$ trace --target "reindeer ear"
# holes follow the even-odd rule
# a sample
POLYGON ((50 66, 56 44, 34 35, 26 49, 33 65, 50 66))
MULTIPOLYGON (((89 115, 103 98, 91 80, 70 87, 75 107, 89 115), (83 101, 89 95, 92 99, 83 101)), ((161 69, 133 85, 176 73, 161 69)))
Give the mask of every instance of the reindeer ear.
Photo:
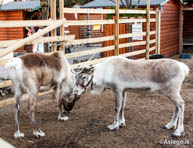
POLYGON ((83 69, 84 73, 88 73, 89 74, 93 73, 94 69, 94 67, 92 66, 88 66, 90 67, 84 67, 84 71, 83 69))
POLYGON ((92 65, 90 68, 90 72, 93 73, 94 71, 94 67, 92 65))

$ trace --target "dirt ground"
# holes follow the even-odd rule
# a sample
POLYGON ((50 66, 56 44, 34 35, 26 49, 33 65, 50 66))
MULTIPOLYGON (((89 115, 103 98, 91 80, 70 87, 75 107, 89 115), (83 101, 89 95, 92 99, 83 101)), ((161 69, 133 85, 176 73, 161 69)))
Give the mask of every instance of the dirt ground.
POLYGON ((6 107, 0 108, 0 137, 18 148, 94 148, 133 148, 137 147, 144 148, 160 148, 165 147, 193 148, 193 72, 193 59, 189 60, 182 60, 175 57, 178 60, 185 62, 191 69, 189 76, 185 80, 181 92, 182 96, 186 103, 185 108, 185 116, 184 123, 186 136, 176 139, 172 139, 170 136, 175 130, 166 130, 161 128, 171 119, 174 107, 173 103, 167 98, 159 94, 139 93, 128 93, 127 101, 125 110, 126 124, 125 128, 121 128, 117 131, 108 131, 105 127, 112 123, 114 115, 114 99, 111 91, 107 91, 98 96, 92 96, 88 93, 84 94, 80 100, 76 104, 72 112, 67 115, 71 118, 67 121, 63 122, 56 121, 58 109, 54 100, 45 98, 38 100, 36 112, 36 116, 39 126, 46 134, 46 136, 39 139, 34 138, 32 135, 32 131, 31 124, 28 117, 27 110, 27 106, 26 101, 22 103, 20 118, 20 129, 26 136, 22 139, 16 140, 12 137, 15 130, 14 111, 14 105, 10 105, 6 107), (186 144, 175 145, 170 143, 175 141, 180 142, 186 142, 186 144))

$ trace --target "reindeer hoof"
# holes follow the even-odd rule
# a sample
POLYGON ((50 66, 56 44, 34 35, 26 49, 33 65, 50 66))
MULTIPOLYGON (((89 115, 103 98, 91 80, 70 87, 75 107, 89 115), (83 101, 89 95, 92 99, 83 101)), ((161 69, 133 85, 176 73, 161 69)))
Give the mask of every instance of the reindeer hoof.
POLYGON ((170 136, 173 138, 179 138, 181 136, 173 134, 170 136))
POLYGON ((118 130, 119 128, 119 126, 115 125, 110 125, 106 127, 110 130, 118 130))
POLYGON ((14 137, 15 139, 19 139, 24 137, 24 133, 21 133, 18 131, 14 133, 14 137))
POLYGON ((65 121, 69 119, 69 117, 65 116, 61 117, 63 116, 59 115, 58 118, 59 121, 65 121))
POLYGON ((127 125, 124 123, 122 123, 118 126, 121 128, 122 128, 127 125))
POLYGON ((163 126, 162 129, 169 129, 165 126, 163 126))
POLYGON ((125 126, 126 126, 126 124, 124 120, 123 120, 119 122, 119 127, 122 128, 125 126))
POLYGON ((38 138, 45 136, 45 133, 40 130, 34 130, 33 133, 34 136, 38 138))
POLYGON ((180 133, 176 132, 172 134, 171 137, 174 138, 178 138, 185 135, 185 132, 180 133))

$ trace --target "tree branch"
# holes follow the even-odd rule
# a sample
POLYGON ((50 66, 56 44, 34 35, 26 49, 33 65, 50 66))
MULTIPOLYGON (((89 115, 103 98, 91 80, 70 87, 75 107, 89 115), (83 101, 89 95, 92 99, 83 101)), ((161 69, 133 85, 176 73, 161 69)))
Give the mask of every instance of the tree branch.
POLYGON ((113 0, 108 0, 114 3, 117 3, 113 0))
POLYGON ((127 4, 126 6, 125 3, 122 1, 124 0, 120 0, 123 6, 127 8, 127 4))

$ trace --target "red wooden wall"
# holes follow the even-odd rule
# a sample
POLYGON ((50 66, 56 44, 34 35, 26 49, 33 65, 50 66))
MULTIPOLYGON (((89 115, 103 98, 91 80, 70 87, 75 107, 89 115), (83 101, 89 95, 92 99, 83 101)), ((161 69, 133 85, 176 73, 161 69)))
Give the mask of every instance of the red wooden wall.
MULTIPOLYGON (((80 32, 80 37, 81 39, 88 38, 87 34, 87 30, 88 26, 87 26, 83 25, 85 26, 80 26, 80 30, 79 34, 80 32)), ((98 37, 102 37, 104 35, 99 31, 101 30, 93 30, 93 25, 91 25, 90 28, 91 32, 90 30, 91 34, 91 38, 96 37, 94 38, 98 37)), ((101 14, 90 14, 90 20, 102 20, 103 18, 101 14)), ((88 19, 88 15, 86 14, 80 14, 79 16, 79 20, 86 20, 88 19)))
MULTIPOLYGON (((25 31, 23 27, 19 27, 15 28, 0 28, 0 39, 1 41, 6 40, 10 40, 23 39, 25 36, 25 31)), ((1 21, 14 20, 24 20, 25 14, 24 16, 24 11, 20 10, 18 11, 0 11, 0 19, 1 21)), ((20 48, 19 49, 15 51, 17 52, 22 52, 24 51, 24 47, 20 48)))
MULTIPOLYGON (((80 38, 79 35, 79 30, 80 30, 79 26, 69 26, 64 29, 69 31, 69 35, 75 35, 75 39, 79 39, 80 38)), ((66 20, 76 20, 75 15, 74 14, 70 14, 66 13, 65 15, 64 13, 64 18, 66 18, 66 20)), ((77 14, 78 16, 77 15, 77 19, 78 21, 79 14, 77 14)))
MULTIPOLYGON (((87 33, 87 27, 89 27, 85 25, 83 26, 70 26, 65 29, 67 30, 71 33, 68 34, 72 35, 75 35, 75 39, 81 39, 88 38, 87 33)), ((77 14, 77 19, 76 19, 74 14, 66 14, 68 13, 64 14, 64 18, 66 18, 68 20, 86 20, 88 19, 88 15, 86 14, 77 14)), ((101 30, 93 30, 93 26, 92 25, 90 26, 91 32, 91 38, 94 37, 100 37, 104 35, 99 31, 101 30)), ((99 14, 90 14, 90 20, 101 20, 102 18, 103 17, 99 14)))
MULTIPOLYGON (((116 28, 115 24, 106 24, 108 25, 104 25, 104 30, 103 35, 106 36, 111 36, 115 35, 116 28)), ((128 24, 120 24, 119 27, 120 28, 119 31, 120 34, 124 34, 128 33, 128 24)), ((115 45, 115 40, 108 40, 110 41, 106 41, 103 43, 103 47, 105 47, 115 45)), ((108 51, 103 53, 103 57, 114 56, 115 54, 115 50, 110 50, 112 51, 108 51)), ((126 53, 128 52, 128 48, 120 48, 119 51, 120 54, 126 53)), ((128 39, 124 38, 125 39, 120 39, 119 42, 120 44, 127 43, 128 41, 128 39)))
POLYGON ((174 55, 177 53, 178 53, 179 45, 179 12, 180 8, 178 4, 178 3, 175 2, 175 0, 171 0, 163 6, 161 16, 161 29, 160 46, 161 54, 163 54, 167 57, 174 55))

